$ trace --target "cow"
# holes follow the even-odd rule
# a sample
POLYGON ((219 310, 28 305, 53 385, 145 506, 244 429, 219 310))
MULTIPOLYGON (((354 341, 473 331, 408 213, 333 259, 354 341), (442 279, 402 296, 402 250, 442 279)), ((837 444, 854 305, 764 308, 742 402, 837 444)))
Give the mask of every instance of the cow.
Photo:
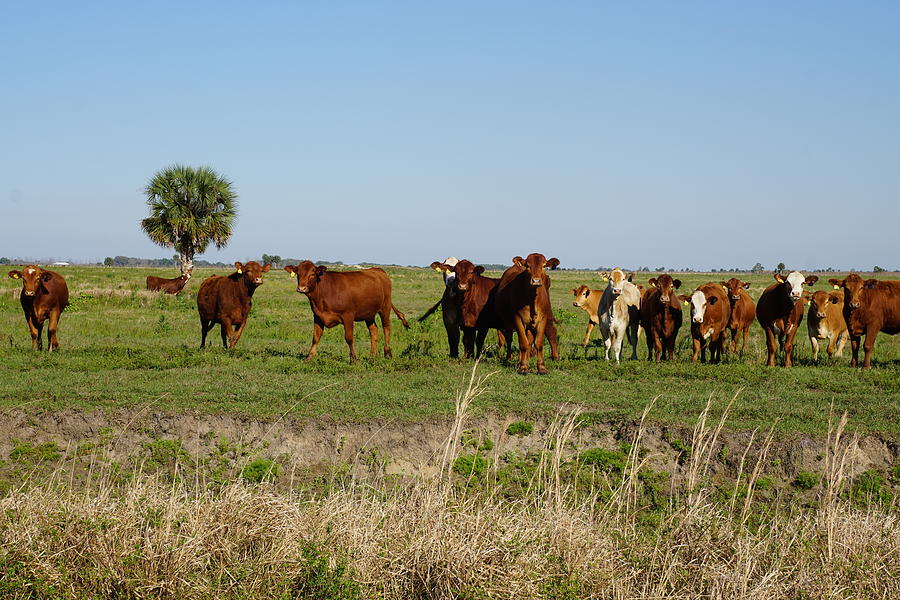
POLYGON ((819 344, 818 339, 828 339, 827 354, 829 358, 841 356, 843 348, 849 336, 845 319, 843 315, 843 293, 839 291, 826 291, 820 290, 813 293, 809 298, 810 304, 807 316, 807 329, 812 348, 814 362, 818 360, 819 344))
POLYGON ((529 368, 529 357, 532 345, 537 358, 537 372, 541 375, 547 374, 543 356, 543 347, 545 334, 549 337, 554 359, 558 356, 553 316, 549 295, 550 279, 544 269, 556 269, 561 262, 556 258, 546 259, 544 255, 537 253, 531 253, 524 259, 519 256, 513 258, 513 265, 503 272, 494 300, 495 309, 503 323, 504 334, 507 341, 507 361, 511 358, 512 332, 516 332, 519 344, 519 358, 518 373, 527 375, 529 368))
POLYGON ((609 359, 609 350, 612 348, 617 364, 620 360, 623 341, 627 338, 632 348, 632 360, 637 360, 637 348, 640 324, 640 310, 642 291, 640 287, 632 283, 634 273, 625 274, 621 269, 616 268, 609 272, 597 273, 603 280, 608 281, 598 308, 598 314, 601 332, 605 340, 606 352, 606 358, 609 359))
POLYGON ((691 334, 693 346, 692 362, 696 363, 699 355, 701 363, 706 363, 706 349, 708 344, 710 351, 710 362, 716 364, 720 362, 724 351, 727 337, 727 329, 731 316, 731 306, 726 292, 722 285, 710 282, 699 287, 690 295, 681 294, 678 298, 690 307, 691 323, 691 334))
POLYGON ((46 270, 34 265, 29 265, 19 270, 12 270, 7 273, 10 278, 22 280, 23 285, 20 295, 20 301, 31 337, 33 350, 43 350, 42 332, 44 321, 49 320, 48 331, 48 351, 59 350, 58 325, 62 312, 68 305, 68 289, 64 278, 56 272, 46 270))
POLYGON ((185 286, 187 282, 191 277, 191 273, 185 273, 178 277, 169 279, 155 276, 147 276, 146 281, 146 289, 150 291, 162 291, 168 294, 179 294, 185 286))
POLYGON ((305 260, 295 266, 287 265, 283 269, 297 279, 297 292, 306 295, 313 313, 313 341, 305 360, 310 360, 316 356, 319 342, 324 329, 343 324, 345 340, 349 348, 350 362, 358 360, 354 344, 353 328, 356 321, 364 321, 370 333, 370 354, 375 357, 378 334, 375 317, 380 316, 384 337, 383 353, 386 358, 393 356, 390 346, 390 314, 392 309, 404 326, 409 327, 406 317, 392 304, 391 280, 383 269, 375 267, 363 270, 338 272, 329 271, 327 267, 305 260))
POLYGON ((419 323, 423 321, 441 307, 443 323, 447 334, 450 358, 459 358, 459 347, 461 323, 461 298, 456 285, 456 274, 449 268, 460 262, 454 257, 449 257, 443 261, 435 261, 431 263, 431 268, 442 273, 445 285, 442 296, 425 314, 418 318, 419 323))
POLYGON ((750 288, 750 283, 741 281, 736 278, 732 278, 727 281, 720 282, 726 292, 730 304, 731 314, 728 326, 731 336, 729 351, 734 355, 737 345, 737 337, 739 333, 743 336, 739 354, 743 355, 746 345, 749 329, 756 317, 756 306, 746 290, 750 288))
POLYGON ((852 273, 842 280, 830 279, 829 283, 838 288, 843 288, 844 296, 843 312, 848 329, 852 351, 851 366, 858 367, 858 354, 861 337, 865 334, 863 368, 869 368, 871 364, 871 356, 878 332, 883 332, 892 335, 900 333, 900 281, 880 281, 876 279, 862 280, 856 273, 852 273))
POLYGON ((220 324, 221 337, 223 345, 226 349, 234 349, 246 325, 252 303, 252 297, 255 291, 263 282, 262 275, 270 270, 271 264, 261 265, 253 260, 244 264, 235 261, 235 272, 227 276, 212 275, 203 281, 197 293, 197 303, 201 326, 201 349, 205 347, 207 334, 216 323, 220 324))
POLYGON ((464 259, 453 265, 444 264, 441 268, 446 268, 455 275, 456 286, 460 299, 460 325, 462 329, 465 358, 480 357, 486 336, 490 329, 498 329, 499 345, 502 351, 506 341, 502 333, 503 322, 497 314, 493 301, 500 279, 482 276, 485 267, 464 259))
POLYGON ((594 327, 600 323, 598 311, 601 298, 604 292, 603 290, 592 290, 586 285, 581 285, 580 287, 571 289, 574 297, 573 306, 580 308, 588 314, 587 328, 582 343, 583 348, 587 346, 594 327))
POLYGON ((765 333, 768 356, 766 366, 775 366, 775 350, 780 346, 785 352, 785 367, 789 368, 792 364, 792 354, 794 338, 802 321, 804 309, 803 286, 813 286, 819 279, 814 275, 806 277, 800 272, 792 271, 786 277, 779 273, 774 273, 775 283, 767 287, 762 293, 756 305, 757 318, 765 333), (776 334, 778 338, 778 344, 776 347, 776 334))
POLYGON ((674 291, 680 287, 681 283, 680 279, 674 279, 668 274, 664 274, 656 278, 651 278, 648 282, 650 286, 645 292, 640 307, 640 321, 646 333, 648 352, 648 360, 670 360, 674 358, 675 343, 678 331, 682 322, 682 306, 674 291))

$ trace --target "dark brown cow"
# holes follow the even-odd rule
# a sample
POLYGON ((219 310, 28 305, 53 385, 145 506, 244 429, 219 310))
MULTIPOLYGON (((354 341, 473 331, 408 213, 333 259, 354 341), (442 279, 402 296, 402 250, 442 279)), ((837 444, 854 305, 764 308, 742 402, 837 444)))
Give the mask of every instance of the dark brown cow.
POLYGON ((313 337, 312 344, 306 359, 310 360, 315 356, 323 330, 340 324, 344 326, 345 339, 349 349, 351 362, 357 360, 353 334, 354 322, 364 321, 369 329, 371 355, 375 357, 378 334, 375 318, 379 314, 384 332, 384 357, 391 357, 390 338, 390 312, 394 311, 405 327, 409 327, 404 315, 391 303, 391 281, 384 270, 376 267, 358 271, 332 272, 323 265, 316 266, 312 261, 304 261, 296 266, 285 266, 284 269, 297 279, 297 292, 307 295, 313 314, 313 337))
POLYGON ((743 336, 739 353, 743 356, 747 340, 749 329, 756 317, 756 308, 752 299, 746 290, 750 288, 750 283, 741 281, 736 278, 732 278, 727 281, 722 281, 721 284, 725 289, 731 308, 731 316, 727 327, 731 335, 729 350, 732 354, 736 351, 736 339, 739 333, 743 336))
POLYGON ((518 256, 513 259, 513 265, 503 273, 494 300, 495 309, 503 322, 505 336, 508 342, 507 357, 511 357, 512 332, 517 332, 519 347, 519 373, 526 374, 529 368, 529 355, 533 344, 537 360, 537 374, 547 374, 543 356, 544 335, 549 335, 554 358, 558 358, 558 350, 549 295, 550 279, 544 269, 555 269, 561 262, 556 258, 546 259, 543 254, 533 253, 524 259, 518 256))
POLYGON ((201 348, 205 347, 207 334, 216 323, 220 324, 222 342, 225 349, 234 348, 240 338, 247 321, 252 303, 252 297, 257 287, 263 284, 262 274, 270 271, 270 263, 263 266, 253 260, 245 264, 234 262, 236 272, 226 277, 213 275, 204 280, 197 293, 197 302, 201 325, 201 348))
POLYGON ((807 327, 812 349, 814 362, 818 360, 819 346, 818 339, 828 339, 828 344, 826 351, 829 358, 841 356, 843 348, 849 336, 845 319, 843 315, 843 291, 826 291, 820 290, 813 293, 809 298, 809 309, 807 315, 807 327))
POLYGON ((852 353, 851 366, 857 366, 860 340, 865 334, 863 368, 869 368, 871 364, 871 356, 878 333, 882 332, 892 335, 900 333, 900 281, 880 281, 876 279, 862 280, 857 274, 853 273, 842 280, 830 279, 829 283, 844 290, 844 308, 843 312, 849 332, 852 353))
POLYGON ((177 294, 182 291, 187 282, 191 277, 191 273, 186 273, 178 277, 170 279, 153 276, 147 276, 146 281, 146 289, 150 291, 162 291, 169 294, 177 294))
POLYGON ((456 286, 461 298, 460 311, 460 325, 462 329, 465 358, 477 357, 481 355, 486 337, 490 329, 498 329, 499 345, 502 350, 506 342, 502 332, 503 321, 496 312, 493 299, 501 279, 482 276, 484 267, 464 259, 451 266, 446 264, 442 265, 455 274, 456 286))
POLYGON ((43 350, 42 331, 44 321, 49 319, 48 334, 48 351, 58 349, 58 325, 61 314, 68 304, 68 290, 64 278, 56 272, 44 270, 34 265, 29 265, 20 270, 13 270, 8 273, 9 278, 22 279, 23 285, 20 296, 20 301, 32 339, 32 349, 43 350))
POLYGON ((785 277, 779 273, 773 274, 776 282, 765 289, 756 305, 757 318, 765 333, 768 356, 766 365, 774 367, 776 350, 780 346, 785 352, 785 367, 791 367, 794 338, 802 321, 804 312, 803 285, 811 286, 818 280, 817 276, 804 277, 800 272, 794 271, 785 277), (776 334, 779 338, 776 346, 776 334))
POLYGON ((645 331, 648 349, 648 360, 670 360, 674 358, 675 344, 678 330, 682 322, 682 307, 681 302, 673 291, 681 286, 680 279, 674 279, 668 274, 664 274, 656 278, 652 278, 648 281, 650 288, 646 290, 641 301, 640 314, 641 324, 645 331))
POLYGON ((710 282, 697 288, 692 295, 678 295, 685 304, 690 305, 691 325, 691 333, 693 344, 692 362, 696 363, 699 355, 701 362, 706 363, 706 346, 710 347, 710 361, 714 364, 720 362, 725 347, 727 327, 731 316, 731 307, 726 293, 722 285, 710 282))
POLYGON ((456 264, 459 260, 454 257, 448 257, 444 262, 435 261, 431 264, 431 268, 442 273, 445 285, 442 296, 432 307, 417 319, 421 323, 440 307, 442 312, 442 320, 447 334, 450 358, 458 358, 461 324, 461 295, 457 290, 455 274, 448 267, 456 264))

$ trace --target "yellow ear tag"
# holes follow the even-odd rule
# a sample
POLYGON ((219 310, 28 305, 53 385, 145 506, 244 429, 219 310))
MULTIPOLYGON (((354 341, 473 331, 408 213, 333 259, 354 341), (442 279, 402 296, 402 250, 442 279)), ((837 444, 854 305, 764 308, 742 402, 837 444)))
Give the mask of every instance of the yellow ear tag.
POLYGON ((16 273, 14 273, 13 276, 14 279, 18 279, 19 277, 20 276, 16 273))
POLYGON ((722 289, 725 290, 727 293, 728 289, 727 286, 724 286, 723 284, 722 289))
POLYGON ((292 277, 292 278, 296 276, 295 272, 291 271, 289 273, 290 277, 292 277))
POLYGON ((683 301, 684 306, 689 306, 690 304, 689 302, 685 301, 683 301))
POLYGON ((836 285, 835 285, 832 287, 836 290, 840 290, 841 289, 840 286, 836 285))
POLYGON ((242 274, 242 270, 241 269, 237 269, 237 273, 240 274, 242 274))

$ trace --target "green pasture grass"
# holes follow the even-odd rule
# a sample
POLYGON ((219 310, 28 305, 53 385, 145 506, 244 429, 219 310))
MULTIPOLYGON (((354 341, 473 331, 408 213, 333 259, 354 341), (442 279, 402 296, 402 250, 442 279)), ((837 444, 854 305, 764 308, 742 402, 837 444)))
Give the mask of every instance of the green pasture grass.
MULTIPOLYGON (((175 297, 144 291, 147 274, 166 275, 159 269, 87 267, 59 267, 68 282, 72 304, 60 320, 60 353, 34 353, 16 293, 21 284, 9 278, 0 279, 0 408, 20 407, 27 410, 108 409, 149 406, 159 411, 236 412, 269 419, 287 413, 294 417, 327 418, 339 421, 436 419, 453 415, 455 395, 470 375, 472 362, 448 359, 446 336, 438 313, 422 324, 414 321, 442 295, 442 277, 430 269, 390 267, 394 303, 412 323, 407 331, 392 317, 393 359, 377 358, 368 358, 368 333, 362 323, 355 330, 360 362, 350 365, 341 327, 325 331, 316 360, 303 362, 311 341, 312 318, 307 299, 295 291, 295 281, 279 268, 268 274, 255 296, 250 320, 235 351, 222 349, 217 327, 210 334, 211 347, 199 350, 200 330, 194 295, 205 276, 230 272, 225 269, 197 269, 184 294, 175 297)), ((561 361, 548 361, 549 376, 520 376, 493 353, 481 361, 480 373, 492 373, 485 394, 476 400, 476 410, 540 419, 554 414, 561 402, 581 405, 590 417, 607 421, 636 419, 650 399, 659 396, 650 418, 661 424, 691 425, 711 395, 720 409, 737 394, 728 423, 734 429, 775 426, 780 433, 822 434, 827 428, 829 411, 848 411, 855 429, 900 439, 900 338, 879 334, 870 371, 849 368, 849 343, 843 357, 830 361, 822 350, 819 363, 814 365, 804 323, 796 338, 797 367, 790 369, 764 367, 765 351, 762 330, 754 323, 745 355, 720 365, 691 364, 689 326, 679 330, 677 360, 659 365, 647 361, 646 340, 640 338, 639 361, 605 362, 596 331, 586 351, 580 345, 587 320, 585 312, 572 306, 571 289, 584 283, 598 290, 604 285, 593 271, 553 271, 551 296, 559 327, 561 361)), ((704 282, 728 279, 731 273, 691 273, 677 275, 684 283, 680 291, 687 293, 704 282)), ((754 300, 772 280, 771 274, 735 276, 751 282, 754 300)), ((826 274, 813 289, 829 289, 826 274)), ((639 274, 635 282, 644 284, 653 274, 639 274)), ((631 356, 627 343, 622 356, 631 356)))

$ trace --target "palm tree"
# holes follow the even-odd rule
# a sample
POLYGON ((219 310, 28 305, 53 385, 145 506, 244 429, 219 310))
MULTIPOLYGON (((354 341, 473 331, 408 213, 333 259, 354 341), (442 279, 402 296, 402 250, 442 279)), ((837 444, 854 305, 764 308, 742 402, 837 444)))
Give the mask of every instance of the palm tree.
POLYGON ((179 253, 182 274, 192 272, 194 255, 203 253, 211 241, 219 249, 224 247, 232 234, 232 226, 236 213, 236 194, 232 188, 232 182, 208 167, 195 168, 177 164, 156 172, 145 188, 150 216, 141 221, 141 227, 154 243, 174 249, 179 253))

